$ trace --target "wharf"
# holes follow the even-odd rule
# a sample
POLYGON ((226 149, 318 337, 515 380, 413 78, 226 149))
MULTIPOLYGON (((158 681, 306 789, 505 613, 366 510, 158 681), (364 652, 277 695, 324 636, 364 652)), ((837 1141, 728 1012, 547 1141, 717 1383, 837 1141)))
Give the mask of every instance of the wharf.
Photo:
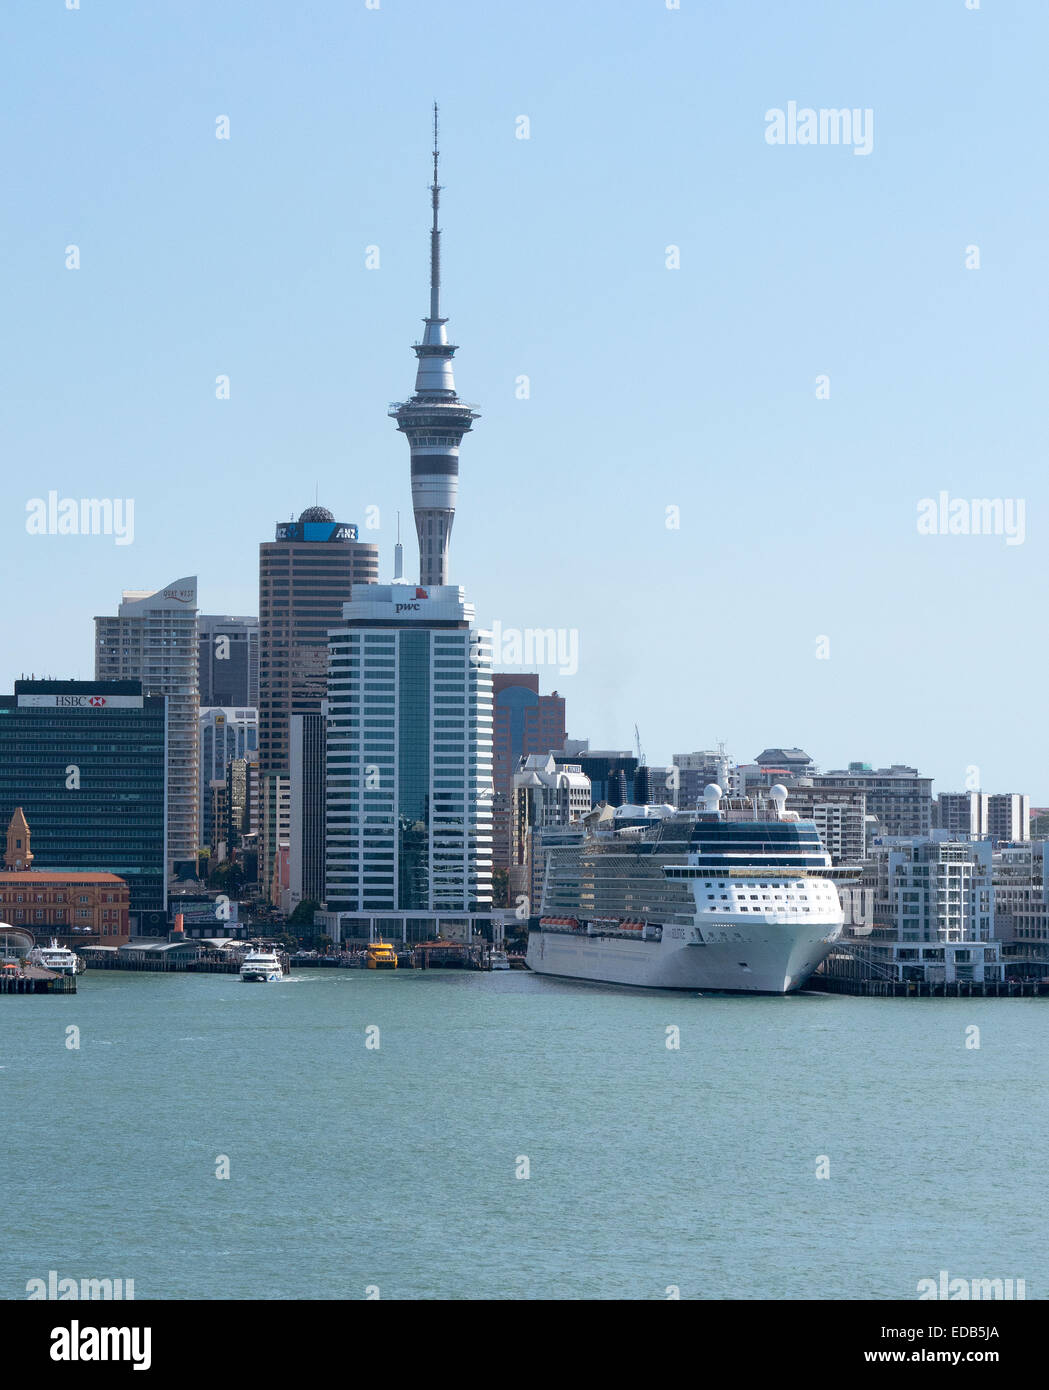
POLYGON ((37 966, 27 965, 20 972, 8 971, 0 971, 0 994, 75 994, 77 989, 76 976, 59 974, 37 966))
MULTIPOLYGON (((145 951, 132 953, 94 952, 89 947, 81 951, 90 970, 143 971, 165 973, 215 973, 231 975, 239 975, 242 961, 241 955, 231 958, 228 953, 220 951, 202 951, 196 956, 173 952, 145 951)), ((286 954, 277 952, 286 973, 291 969, 286 954)))
POLYGON ((817 972, 803 986, 803 990, 867 997, 898 998, 1024 998, 1049 996, 1049 981, 1031 980, 928 982, 879 979, 857 979, 827 976, 817 972))
MULTIPOLYGON (((491 946, 486 942, 457 942, 444 939, 419 943, 413 947, 395 946, 399 969, 446 969, 491 970, 491 946)), ((293 957, 292 965, 297 968, 359 969, 367 967, 366 951, 362 949, 340 953, 337 957, 293 957)))

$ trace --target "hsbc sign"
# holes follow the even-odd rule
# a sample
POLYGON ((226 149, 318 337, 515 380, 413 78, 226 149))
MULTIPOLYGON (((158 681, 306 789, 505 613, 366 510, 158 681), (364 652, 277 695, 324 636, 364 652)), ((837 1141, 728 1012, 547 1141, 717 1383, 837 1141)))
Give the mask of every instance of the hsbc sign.
POLYGON ((120 708, 118 709, 144 708, 143 696, 114 695, 40 694, 25 694, 17 696, 17 706, 24 708, 64 708, 94 710, 120 708))

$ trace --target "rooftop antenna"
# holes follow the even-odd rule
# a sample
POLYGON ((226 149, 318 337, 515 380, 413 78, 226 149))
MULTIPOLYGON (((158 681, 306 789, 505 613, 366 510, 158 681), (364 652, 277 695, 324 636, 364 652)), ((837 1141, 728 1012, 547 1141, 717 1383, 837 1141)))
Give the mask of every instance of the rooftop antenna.
POLYGON ((398 580, 402 578, 403 572, 403 547, 400 540, 400 513, 398 510, 397 515, 397 539, 395 547, 394 564, 394 580, 398 580))

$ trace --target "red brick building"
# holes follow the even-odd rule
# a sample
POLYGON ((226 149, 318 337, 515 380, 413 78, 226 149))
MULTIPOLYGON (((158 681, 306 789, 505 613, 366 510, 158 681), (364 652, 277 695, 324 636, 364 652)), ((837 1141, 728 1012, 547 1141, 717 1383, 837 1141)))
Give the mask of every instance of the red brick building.
POLYGON ((31 867, 33 856, 29 847, 29 830, 22 809, 18 808, 12 816, 8 829, 3 871, 0 875, 0 920, 32 931, 38 942, 43 938, 67 938, 62 944, 120 945, 129 939, 129 889, 126 881, 111 873, 56 869, 47 871, 34 871, 31 867))

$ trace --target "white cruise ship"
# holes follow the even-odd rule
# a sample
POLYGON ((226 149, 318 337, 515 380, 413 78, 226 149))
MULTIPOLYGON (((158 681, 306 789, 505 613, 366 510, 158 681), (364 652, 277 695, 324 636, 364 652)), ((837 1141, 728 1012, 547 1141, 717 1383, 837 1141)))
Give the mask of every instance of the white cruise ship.
POLYGON ((241 965, 240 976, 243 981, 256 982, 278 982, 284 978, 284 971, 279 958, 275 952, 256 948, 246 955, 241 965))
POLYGON ((28 953, 27 961, 61 975, 79 975, 85 968, 83 958, 64 946, 60 946, 56 939, 52 938, 48 947, 38 946, 28 953))
POLYGON ((539 926, 530 930, 526 962, 534 972, 567 978, 663 989, 784 994, 800 989, 842 933, 843 913, 836 887, 825 875, 831 863, 814 824, 785 809, 787 791, 780 785, 770 789, 767 800, 726 800, 719 786, 707 786, 702 810, 677 812, 673 807, 625 806, 617 808, 608 827, 596 822, 582 842, 549 851, 539 926))

